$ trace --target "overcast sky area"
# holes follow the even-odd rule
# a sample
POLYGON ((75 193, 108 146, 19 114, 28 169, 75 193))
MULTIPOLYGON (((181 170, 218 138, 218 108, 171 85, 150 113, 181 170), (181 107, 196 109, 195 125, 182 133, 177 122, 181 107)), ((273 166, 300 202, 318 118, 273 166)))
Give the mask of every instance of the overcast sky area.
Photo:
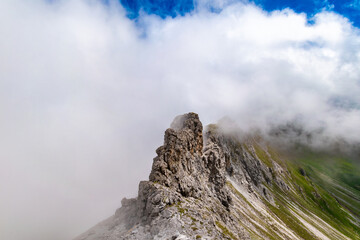
MULTIPOLYGON (((123 197, 136 197, 139 180, 147 180, 156 148, 162 144, 164 132, 175 116, 189 111, 198 112, 204 125, 217 121, 227 115, 243 128, 258 127, 265 129, 272 124, 280 124, 295 120, 302 122, 308 130, 323 128, 329 137, 341 137, 350 142, 360 142, 360 34, 356 15, 343 14, 327 1, 314 1, 323 3, 322 7, 308 14, 288 8, 270 11, 266 4, 243 3, 238 1, 200 0, 178 14, 152 14, 140 8, 134 12, 122 1, 125 7, 116 1, 75 0, 0 0, 0 239, 17 240, 62 240, 71 239, 114 213, 123 197)), ((357 14, 360 1, 353 1, 351 6, 357 14)))

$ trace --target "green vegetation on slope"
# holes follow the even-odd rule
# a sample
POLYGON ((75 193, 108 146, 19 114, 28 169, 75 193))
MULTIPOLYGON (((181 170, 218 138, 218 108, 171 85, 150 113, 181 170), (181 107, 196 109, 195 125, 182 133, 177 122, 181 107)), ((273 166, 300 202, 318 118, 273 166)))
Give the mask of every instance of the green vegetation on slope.
MULTIPOLYGON (((298 207, 300 211, 305 213, 314 214, 322 219, 328 224, 338 231, 351 239, 360 239, 360 229, 359 225, 360 211, 360 167, 351 159, 341 154, 318 152, 312 151, 305 147, 291 151, 286 154, 269 145, 260 144, 253 140, 249 143, 244 144, 244 148, 247 152, 252 146, 258 159, 263 162, 267 167, 273 167, 273 161, 286 166, 289 171, 289 176, 284 180, 294 186, 296 190, 285 193, 277 186, 273 183, 270 189, 274 195, 277 208, 269 203, 268 208, 299 236, 305 239, 317 239, 312 234, 307 231, 305 227, 292 212, 297 212, 292 208, 290 203, 294 203, 298 207)), ((331 239, 335 238, 323 229, 317 229, 331 239)))
MULTIPOLYGON (((315 152, 303 147, 302 149, 291 153, 285 157, 288 169, 291 175, 291 182, 297 186, 296 193, 292 193, 288 194, 290 201, 298 203, 302 211, 308 211, 320 217, 338 231, 352 239, 360 239, 360 229, 358 224, 356 224, 356 217, 360 217, 360 192, 355 188, 359 183, 360 172, 351 160, 343 156, 337 156, 334 154, 315 152), (349 210, 355 217, 350 214, 345 209, 349 210)), ((283 198, 283 195, 278 188, 277 200, 283 198)))

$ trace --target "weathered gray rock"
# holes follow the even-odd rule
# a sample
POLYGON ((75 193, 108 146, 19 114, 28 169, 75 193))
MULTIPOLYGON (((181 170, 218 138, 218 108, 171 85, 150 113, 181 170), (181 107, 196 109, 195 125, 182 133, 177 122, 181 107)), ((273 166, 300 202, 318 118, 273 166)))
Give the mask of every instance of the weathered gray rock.
POLYGON ((199 198, 201 190, 199 187, 201 183, 198 177, 202 170, 202 167, 199 161, 202 155, 203 143, 202 133, 203 129, 202 125, 197 114, 193 113, 179 116, 175 118, 170 128, 166 130, 164 140, 164 145, 158 148, 156 151, 158 155, 154 160, 152 170, 149 177, 150 181, 169 187, 178 192, 183 196, 188 197, 194 197, 199 198))
POLYGON ((264 239, 268 239, 265 229, 260 231, 259 225, 264 229, 268 228, 275 229, 279 239, 299 239, 292 231, 287 229, 286 225, 266 211, 266 204, 275 204, 269 186, 275 184, 285 191, 289 192, 290 188, 284 179, 288 171, 271 159, 271 155, 266 151, 266 147, 259 149, 259 144, 250 138, 241 143, 236 137, 224 133, 213 125, 208 127, 203 137, 203 127, 197 114, 189 113, 175 118, 170 128, 165 131, 164 144, 156 150, 157 155, 154 159, 149 181, 140 181, 138 197, 134 199, 125 199, 121 201, 122 207, 117 210, 114 216, 101 223, 80 236, 75 240, 162 239, 250 239, 250 234, 260 236, 264 239), (264 162, 272 163, 268 167, 264 162), (259 155, 266 159, 260 160, 259 155))

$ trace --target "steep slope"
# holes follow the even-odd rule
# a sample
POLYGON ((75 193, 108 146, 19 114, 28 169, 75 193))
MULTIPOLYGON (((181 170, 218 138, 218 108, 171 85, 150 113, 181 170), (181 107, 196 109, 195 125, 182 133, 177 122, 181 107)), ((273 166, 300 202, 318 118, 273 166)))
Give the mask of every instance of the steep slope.
MULTIPOLYGON (((360 219, 360 167, 358 162, 353 160, 358 157, 344 152, 334 151, 329 154, 329 152, 319 151, 315 151, 303 146, 301 148, 296 150, 296 152, 292 154, 291 159, 292 165, 302 169, 304 175, 305 175, 319 186, 335 199, 343 207, 352 215, 353 221, 359 223, 360 219)), ((342 217, 333 212, 334 217, 338 219, 342 217)))
MULTIPOLYGON (((248 136, 240 138, 235 134, 225 134, 215 125, 208 126, 203 137, 203 128, 197 114, 189 113, 175 118, 170 128, 165 131, 164 144, 156 150, 157 156, 154 160, 152 169, 148 181, 142 181, 139 186, 139 193, 137 199, 122 199, 122 205, 113 216, 76 238, 76 240, 155 239, 359 239, 359 225, 356 212, 351 213, 338 202, 327 188, 309 177, 302 167, 302 161, 287 161, 285 156, 258 136, 248 136)), ((355 198, 353 206, 356 211, 359 201, 355 198)))

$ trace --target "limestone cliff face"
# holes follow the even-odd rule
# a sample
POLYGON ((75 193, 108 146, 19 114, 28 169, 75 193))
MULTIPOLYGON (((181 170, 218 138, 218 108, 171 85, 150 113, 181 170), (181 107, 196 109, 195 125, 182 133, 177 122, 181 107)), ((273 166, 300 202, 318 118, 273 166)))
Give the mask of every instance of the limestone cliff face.
POLYGON ((138 197, 134 199, 123 199, 120 207, 113 216, 99 224, 80 236, 76 240, 159 239, 251 239, 255 238, 266 239, 329 239, 333 236, 347 239, 344 235, 322 221, 309 220, 310 213, 298 213, 296 201, 288 211, 302 219, 292 225, 301 229, 293 229, 285 218, 279 217, 275 212, 281 208, 274 195, 280 192, 285 195, 298 190, 299 186, 291 184, 291 175, 282 162, 275 158, 266 145, 254 137, 240 142, 235 136, 223 134, 216 125, 209 126, 203 135, 203 127, 198 115, 194 113, 189 113, 175 118, 170 128, 165 131, 164 144, 156 150, 157 155, 154 159, 149 181, 140 181, 138 197), (326 234, 308 226, 305 222, 310 222, 310 226, 317 224, 331 234, 326 234))

